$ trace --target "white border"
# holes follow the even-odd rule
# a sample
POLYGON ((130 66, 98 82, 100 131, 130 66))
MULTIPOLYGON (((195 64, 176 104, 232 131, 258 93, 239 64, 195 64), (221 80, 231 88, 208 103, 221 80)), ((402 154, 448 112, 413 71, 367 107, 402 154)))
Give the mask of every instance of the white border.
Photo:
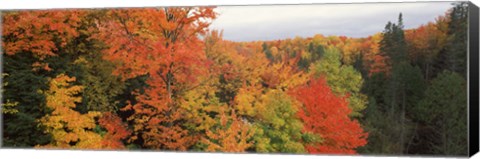
POLYGON ((202 159, 206 158, 211 159, 246 159, 244 158, 253 159, 328 159, 332 158, 337 159, 349 159, 353 158, 366 159, 389 158, 398 158, 421 159, 435 158, 433 157, 414 157, 408 156, 404 157, 388 156, 339 156, 317 155, 303 155, 281 154, 240 154, 218 153, 186 153, 166 152, 136 151, 90 151, 68 150, 44 150, 22 149, 0 149, 1 158, 32 158, 39 159, 37 158, 60 159, 85 159, 89 158, 110 159, 138 159, 136 158, 145 159, 155 158, 178 159, 202 159))
MULTIPOLYGON (((385 1, 373 0, 284 0, 280 1, 270 0, 249 0, 233 1, 211 0, 179 0, 171 1, 133 0, 125 0, 121 1, 115 0, 74 0, 70 1, 52 0, 0 0, 0 10, 35 9, 73 8, 100 8, 123 7, 143 7, 166 6, 186 6, 199 5, 203 6, 218 5, 247 5, 270 4, 300 4, 323 3, 362 3, 385 2, 423 2, 427 1, 432 2, 447 1, 445 0, 389 0, 385 1)), ((46 158, 53 159, 57 158, 80 159, 90 158, 117 159, 127 158, 131 159, 138 158, 166 158, 185 159, 198 158, 221 159, 240 159, 249 158, 253 159, 257 158, 268 159, 307 159, 330 158, 364 158, 368 159, 379 158, 433 158, 431 157, 394 157, 350 156, 324 156, 302 155, 275 155, 253 154, 244 154, 206 153, 184 153, 162 152, 150 152, 146 151, 142 152, 110 151, 80 151, 58 150, 43 150, 21 149, 0 149, 0 158, 46 158)), ((472 0, 475 4, 479 5, 479 0, 472 0)), ((479 153, 473 158, 480 158, 479 153)))
POLYGON ((189 6, 196 5, 194 6, 227 5, 247 5, 270 4, 299 4, 322 3, 362 3, 385 2, 428 2, 455 1, 463 1, 461 0, 385 0, 381 1, 377 0, 283 0, 279 1, 271 0, 249 0, 233 1, 211 0, 175 0, 163 1, 141 0, 125 0, 121 1, 115 0, 83 0, 79 1, 73 0, 69 1, 51 0, 44 0, 40 1, 36 0, 0 0, 0 10, 5 9, 41 9, 64 8, 99 8, 122 7, 144 7, 167 6, 189 6))

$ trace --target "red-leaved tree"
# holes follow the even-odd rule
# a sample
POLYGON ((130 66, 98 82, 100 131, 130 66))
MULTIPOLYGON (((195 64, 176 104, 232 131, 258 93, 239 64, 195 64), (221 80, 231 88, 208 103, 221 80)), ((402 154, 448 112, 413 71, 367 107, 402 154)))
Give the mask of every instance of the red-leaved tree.
POLYGON ((104 135, 101 142, 102 147, 106 149, 118 150, 119 149, 125 149, 125 145, 121 141, 129 136, 131 132, 127 129, 127 125, 122 122, 120 116, 119 118, 116 114, 109 112, 107 112, 102 114, 98 121, 100 126, 106 129, 107 132, 104 135))
POLYGON ((350 119, 348 115, 352 111, 348 106, 348 100, 344 97, 339 97, 334 94, 328 86, 324 78, 319 79, 310 81, 308 85, 298 87, 290 91, 289 94, 294 97, 303 104, 303 108, 300 109, 298 113, 299 118, 304 121, 304 131, 313 133, 318 135, 323 139, 322 142, 308 145, 305 148, 311 153, 345 154, 356 154, 355 148, 368 144, 366 139, 368 135, 361 127, 358 121, 350 119))

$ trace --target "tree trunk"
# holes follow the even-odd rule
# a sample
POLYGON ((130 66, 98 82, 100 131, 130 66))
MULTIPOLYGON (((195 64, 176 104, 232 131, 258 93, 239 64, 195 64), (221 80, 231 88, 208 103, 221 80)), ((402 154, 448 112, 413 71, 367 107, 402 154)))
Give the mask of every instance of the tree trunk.
POLYGON ((401 150, 400 148, 401 153, 404 153, 404 145, 405 141, 404 143, 405 131, 405 115, 406 99, 405 88, 402 88, 402 100, 401 117, 401 125, 400 123, 401 127, 400 138, 401 150))
POLYGON ((429 72, 430 66, 429 62, 426 63, 425 74, 425 80, 428 81, 429 79, 429 72))

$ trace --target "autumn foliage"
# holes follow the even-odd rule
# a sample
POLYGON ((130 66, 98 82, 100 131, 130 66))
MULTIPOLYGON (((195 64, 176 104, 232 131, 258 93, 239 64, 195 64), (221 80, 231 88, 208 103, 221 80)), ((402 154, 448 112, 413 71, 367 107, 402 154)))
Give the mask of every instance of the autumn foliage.
POLYGON ((82 91, 83 87, 70 84, 77 79, 62 74, 51 80, 49 90, 45 92, 47 100, 47 107, 53 111, 49 114, 40 119, 41 126, 46 127, 46 132, 52 134, 53 141, 44 147, 50 148, 54 147, 63 148, 72 148, 95 149, 101 148, 102 144, 98 144, 101 140, 101 136, 93 131, 95 124, 95 118, 101 114, 98 112, 90 112, 87 114, 82 114, 74 110, 76 103, 81 102, 81 97, 76 96, 82 91))
POLYGON ((98 121, 100 126, 106 129, 106 133, 105 133, 101 142, 102 147, 109 149, 125 149, 125 147, 122 141, 122 140, 127 138, 131 133, 128 129, 127 125, 122 122, 121 118, 114 114, 110 112, 105 112, 107 113, 102 114, 98 121))
POLYGON ((190 88, 196 83, 195 74, 201 73, 203 67, 208 67, 205 55, 202 50, 201 41, 195 36, 203 34, 209 23, 201 20, 214 18, 215 14, 211 8, 161 8, 163 9, 119 10, 113 10, 106 13, 112 18, 108 21, 100 24, 98 38, 104 40, 111 45, 109 49, 105 50, 107 60, 120 63, 114 74, 118 74, 127 79, 147 74, 151 77, 146 81, 150 87, 142 94, 138 94, 138 103, 128 106, 123 110, 133 109, 136 113, 128 119, 134 121, 134 136, 130 140, 142 139, 145 146, 157 149, 172 149, 185 150, 194 143, 194 138, 180 125, 182 114, 177 102, 180 97, 178 93, 190 88), (134 25, 139 23, 143 25, 134 25))
POLYGON ((367 144, 367 133, 364 132, 357 120, 351 120, 348 116, 351 112, 346 98, 336 96, 327 85, 324 79, 320 78, 320 79, 311 81, 308 85, 299 87, 291 91, 290 94, 303 104, 303 109, 300 109, 298 113, 299 117, 304 123, 304 131, 312 132, 321 136, 323 140, 321 143, 306 146, 306 149, 311 153, 345 154, 355 154, 354 149, 367 144))
POLYGON ((15 12, 11 13, 7 16, 3 16, 2 32, 3 36, 11 36, 16 38, 2 42, 2 48, 5 48, 5 53, 11 55, 23 51, 27 51, 32 53, 42 59, 46 58, 48 56, 54 56, 58 50, 55 43, 59 43, 63 47, 71 37, 79 36, 76 28, 85 12, 73 10, 74 11, 42 11, 20 12, 15 12))
MULTIPOLYGON (((442 144, 453 147, 451 153, 462 153, 463 148, 449 143, 447 138, 437 141, 441 135, 457 133, 465 128, 461 124, 457 130, 430 133, 441 128, 440 121, 449 122, 449 114, 436 113, 429 108, 439 101, 454 101, 449 99, 439 99, 443 93, 430 95, 444 84, 459 92, 463 91, 464 70, 463 43, 457 42, 465 38, 461 31, 463 10, 461 5, 434 21, 413 29, 404 30, 401 13, 397 23, 388 22, 384 31, 362 38, 317 34, 310 37, 299 37, 266 41, 237 42, 223 39, 223 31, 209 29, 220 13, 213 7, 171 7, 83 10, 46 10, 2 12, 1 51, 3 57, 2 88, 2 113, 4 121, 3 137, 5 146, 72 149, 145 150, 231 152, 339 154, 378 153, 416 153, 415 149, 423 144, 442 144), (430 117, 423 117, 417 112, 433 112, 430 117)), ((464 104, 462 93, 456 93, 462 96, 454 100, 458 106, 464 104)), ((460 144, 463 138, 460 134, 454 141, 460 144)), ((455 107, 452 112, 464 112, 455 107)), ((464 120, 458 114, 454 119, 464 120)))
POLYGON ((237 116, 233 111, 230 113, 223 111, 221 111, 219 124, 215 130, 206 130, 206 138, 202 139, 202 142, 207 145, 206 151, 213 152, 243 152, 247 149, 253 146, 253 141, 251 141, 254 131, 249 125, 244 122, 239 118, 237 116))

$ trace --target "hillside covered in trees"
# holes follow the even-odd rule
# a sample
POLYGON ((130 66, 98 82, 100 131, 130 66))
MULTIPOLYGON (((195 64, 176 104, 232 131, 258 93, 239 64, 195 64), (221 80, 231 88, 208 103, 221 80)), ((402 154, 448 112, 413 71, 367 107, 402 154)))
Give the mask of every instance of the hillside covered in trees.
POLYGON ((432 155, 467 155, 467 87, 466 83, 467 41, 467 4, 457 3, 444 15, 415 29, 404 29, 402 13, 395 22, 385 22, 385 29, 364 39, 341 36, 324 36, 320 33, 312 37, 268 41, 236 42, 224 40, 221 31, 207 29, 218 15, 213 8, 148 8, 126 9, 9 11, 2 13, 2 118, 2 147, 124 150, 144 150, 222 152, 341 154, 377 154, 394 155, 409 154, 432 155))

